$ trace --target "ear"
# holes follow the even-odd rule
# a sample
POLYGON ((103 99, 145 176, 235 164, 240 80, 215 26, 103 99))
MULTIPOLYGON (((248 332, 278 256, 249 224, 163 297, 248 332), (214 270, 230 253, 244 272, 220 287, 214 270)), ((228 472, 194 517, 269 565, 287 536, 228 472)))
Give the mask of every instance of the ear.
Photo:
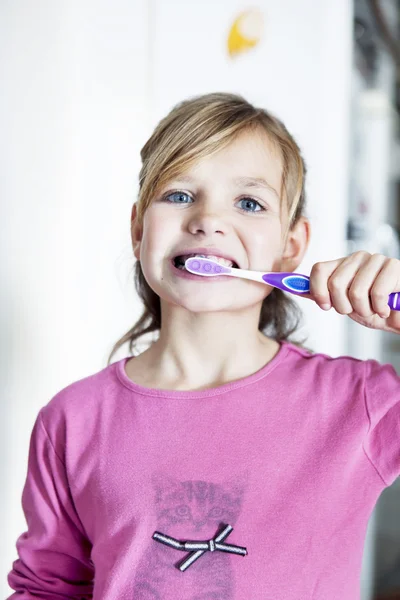
POLYGON ((143 228, 139 226, 137 218, 137 203, 135 203, 132 208, 131 219, 131 236, 133 252, 136 259, 140 260, 140 248, 142 237, 143 232, 143 228))
POLYGON ((305 217, 300 217, 300 218, 294 227, 288 232, 285 247, 280 262, 280 267, 281 271, 293 272, 302 261, 309 244, 311 232, 311 228, 309 220, 305 217))

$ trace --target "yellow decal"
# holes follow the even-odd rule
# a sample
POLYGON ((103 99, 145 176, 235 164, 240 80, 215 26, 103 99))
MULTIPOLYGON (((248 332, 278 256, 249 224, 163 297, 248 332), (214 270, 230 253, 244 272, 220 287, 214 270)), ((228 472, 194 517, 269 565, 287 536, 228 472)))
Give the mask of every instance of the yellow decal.
POLYGON ((230 30, 228 38, 228 50, 230 57, 233 57, 256 46, 260 40, 263 32, 263 16, 260 10, 256 9, 250 9, 240 14, 234 21, 230 30))

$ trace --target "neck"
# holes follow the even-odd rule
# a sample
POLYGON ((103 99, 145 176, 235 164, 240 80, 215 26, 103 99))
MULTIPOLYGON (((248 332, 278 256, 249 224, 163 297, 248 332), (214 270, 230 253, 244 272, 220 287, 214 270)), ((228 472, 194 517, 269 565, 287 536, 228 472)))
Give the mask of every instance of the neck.
POLYGON ((259 309, 258 305, 253 311, 238 311, 234 314, 221 312, 193 313, 189 311, 164 311, 162 315, 162 325, 159 338, 144 354, 151 371, 151 378, 168 388, 181 389, 197 389, 203 387, 213 387, 245 377, 257 371, 273 358, 279 349, 279 343, 258 331, 259 309))

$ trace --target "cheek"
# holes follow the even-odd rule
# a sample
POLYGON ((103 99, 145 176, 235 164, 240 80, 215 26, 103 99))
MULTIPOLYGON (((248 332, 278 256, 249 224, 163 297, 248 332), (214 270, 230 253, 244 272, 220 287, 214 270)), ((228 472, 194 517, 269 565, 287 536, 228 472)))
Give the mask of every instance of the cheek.
POLYGON ((153 218, 152 220, 147 222, 143 232, 142 247, 142 251, 145 252, 147 257, 160 254, 160 252, 168 250, 166 246, 168 237, 169 228, 165 227, 165 222, 163 223, 161 219, 157 219, 153 218))
POLYGON ((279 255, 280 249, 280 245, 279 232, 275 231, 266 231, 265 229, 262 231, 253 231, 251 237, 248 238, 248 244, 249 260, 256 265, 261 265, 260 269, 265 267, 266 262, 272 264, 279 255))
POLYGON ((165 262, 172 252, 177 242, 178 234, 170 222, 167 227, 165 219, 153 218, 148 220, 144 228, 140 252, 143 271, 149 276, 153 274, 157 276, 161 276, 162 270, 165 266, 165 262))
POLYGON ((265 250, 272 245, 271 236, 266 231, 258 232, 257 231, 252 234, 251 241, 253 249, 258 252, 265 250))

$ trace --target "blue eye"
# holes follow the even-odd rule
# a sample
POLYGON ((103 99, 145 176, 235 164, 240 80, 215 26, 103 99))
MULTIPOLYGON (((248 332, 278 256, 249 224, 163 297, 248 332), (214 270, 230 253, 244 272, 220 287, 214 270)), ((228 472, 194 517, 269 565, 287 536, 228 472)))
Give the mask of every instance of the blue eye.
MULTIPOLYGON (((193 201, 193 198, 188 194, 184 192, 180 191, 176 191, 163 196, 162 200, 176 204, 187 204, 186 199, 193 201)), ((259 202, 254 199, 250 197, 245 197, 241 199, 240 198, 239 203, 246 201, 254 206, 258 204, 259 210, 248 210, 248 208, 239 208, 244 212, 261 212, 266 210, 259 202)))
POLYGON ((261 212, 265 210, 265 208, 261 206, 261 204, 257 201, 254 199, 250 197, 244 197, 238 202, 242 202, 244 201, 257 204, 260 208, 260 210, 252 210, 248 211, 248 210, 242 209, 240 210, 245 210, 245 212, 261 212))
POLYGON ((185 197, 187 198, 191 198, 186 193, 179 191, 166 195, 164 199, 167 200, 174 197, 178 198, 177 202, 173 201, 171 202, 176 203, 185 203, 184 201, 185 197))

